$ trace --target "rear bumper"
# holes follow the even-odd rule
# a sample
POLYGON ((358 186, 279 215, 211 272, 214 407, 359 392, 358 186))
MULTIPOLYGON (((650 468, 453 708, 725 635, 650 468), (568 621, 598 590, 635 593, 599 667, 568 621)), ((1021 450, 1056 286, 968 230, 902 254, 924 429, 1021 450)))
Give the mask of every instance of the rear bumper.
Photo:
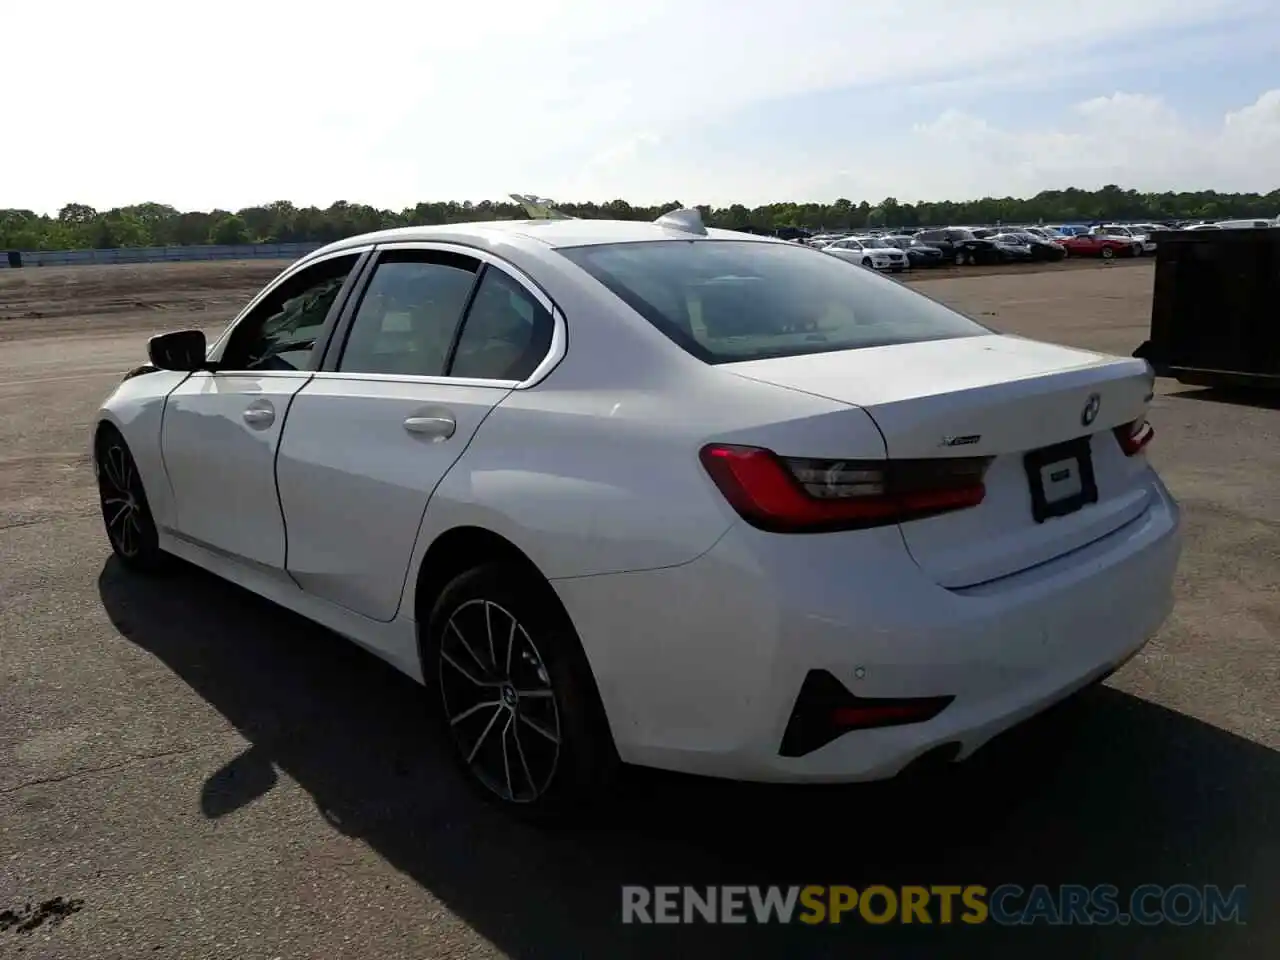
POLYGON ((1153 504, 1144 514, 1095 543, 1036 568, 969 590, 949 591, 928 580, 907 554, 897 528, 811 536, 778 536, 736 525, 710 552, 690 564, 656 571, 555 581, 555 586, 575 622, 596 675, 619 752, 626 762, 736 779, 778 781, 855 781, 891 777, 918 757, 942 745, 953 745, 962 759, 1001 732, 1110 671, 1140 650, 1171 610, 1173 579, 1180 551, 1178 508, 1152 472, 1153 504), (802 757, 780 757, 780 743, 803 679, 813 669, 826 670, 857 696, 881 698, 953 696, 954 702, 929 722, 848 733, 802 757))

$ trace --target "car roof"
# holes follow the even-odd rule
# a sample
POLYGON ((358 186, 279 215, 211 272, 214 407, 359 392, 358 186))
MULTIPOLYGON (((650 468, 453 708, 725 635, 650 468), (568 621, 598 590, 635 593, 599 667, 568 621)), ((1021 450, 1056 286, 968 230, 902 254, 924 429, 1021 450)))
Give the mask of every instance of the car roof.
POLYGON ((533 219, 528 220, 489 221, 396 228, 358 235, 337 241, 315 252, 312 257, 350 248, 382 243, 427 242, 455 242, 470 245, 485 244, 518 238, 536 241, 552 248, 667 240, 731 240, 762 243, 787 243, 776 238, 709 227, 703 235, 656 222, 584 219, 533 219))

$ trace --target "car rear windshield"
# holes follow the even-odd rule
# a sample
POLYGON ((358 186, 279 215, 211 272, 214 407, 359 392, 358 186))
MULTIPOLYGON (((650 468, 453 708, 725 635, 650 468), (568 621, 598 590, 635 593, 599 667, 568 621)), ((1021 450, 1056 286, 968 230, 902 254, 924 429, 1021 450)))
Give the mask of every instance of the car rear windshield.
POLYGON ((559 252, 594 277, 686 351, 712 364, 989 334, 990 330, 932 300, 859 265, 822 252, 790 244, 727 240, 672 240, 562 248, 559 252))

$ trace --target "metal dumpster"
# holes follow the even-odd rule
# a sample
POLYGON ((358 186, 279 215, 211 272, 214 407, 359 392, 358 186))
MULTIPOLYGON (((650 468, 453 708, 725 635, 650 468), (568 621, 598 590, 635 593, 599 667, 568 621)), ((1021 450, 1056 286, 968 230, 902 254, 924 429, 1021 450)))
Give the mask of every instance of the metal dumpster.
POLYGON ((1157 244, 1156 271, 1149 339, 1132 354, 1149 360, 1159 375, 1174 377, 1182 383, 1211 386, 1231 385, 1280 387, 1280 228, 1242 229, 1162 232, 1152 235, 1157 244))

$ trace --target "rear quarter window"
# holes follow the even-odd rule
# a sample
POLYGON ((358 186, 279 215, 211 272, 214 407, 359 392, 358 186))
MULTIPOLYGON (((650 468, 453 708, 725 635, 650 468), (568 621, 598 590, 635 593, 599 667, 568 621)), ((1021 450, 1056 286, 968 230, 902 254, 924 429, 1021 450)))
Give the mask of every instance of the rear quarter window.
POLYGON ((590 274, 686 351, 710 364, 988 334, 990 330, 921 294, 848 261, 797 245, 725 240, 676 240, 560 248, 559 252, 590 274))

